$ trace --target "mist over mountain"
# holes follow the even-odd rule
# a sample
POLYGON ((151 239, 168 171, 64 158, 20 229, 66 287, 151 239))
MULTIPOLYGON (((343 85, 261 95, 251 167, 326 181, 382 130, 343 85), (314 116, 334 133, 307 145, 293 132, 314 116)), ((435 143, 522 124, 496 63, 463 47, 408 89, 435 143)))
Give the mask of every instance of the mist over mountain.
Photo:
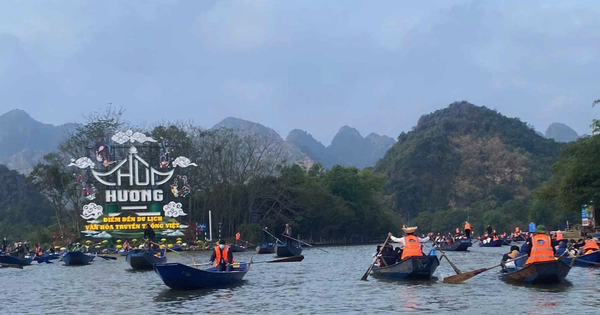
POLYGON ((64 140, 69 136, 70 132, 76 129, 78 125, 73 123, 56 126, 49 124, 44 124, 33 119, 29 114, 22 110, 16 109, 0 115, 0 149, 0 164, 5 164, 11 169, 16 170, 22 173, 28 173, 44 154, 54 151, 58 146, 60 142, 64 140))
POLYGON ((559 123, 552 123, 548 128, 545 133, 545 137, 548 138, 553 139, 558 142, 567 142, 565 143, 576 141, 580 136, 570 127, 565 124, 559 123))

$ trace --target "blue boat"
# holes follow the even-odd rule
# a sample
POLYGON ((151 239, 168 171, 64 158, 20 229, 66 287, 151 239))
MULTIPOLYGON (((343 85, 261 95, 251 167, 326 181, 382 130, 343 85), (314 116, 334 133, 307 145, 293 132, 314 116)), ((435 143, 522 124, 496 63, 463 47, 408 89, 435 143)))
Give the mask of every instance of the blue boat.
POLYGON ((158 264, 153 267, 155 271, 169 288, 177 290, 193 290, 220 287, 226 287, 241 282, 243 278, 249 269, 249 264, 245 263, 233 263, 231 271, 217 271, 217 267, 213 267, 206 269, 200 269, 179 263, 169 263, 165 264, 158 264))
POLYGON ((0 255, 0 263, 3 264, 10 264, 24 266, 30 265, 33 260, 33 256, 27 256, 24 258, 19 258, 18 256, 4 255, 0 255))
POLYGON ((472 242, 470 238, 463 238, 465 239, 460 239, 456 240, 451 244, 450 245, 446 245, 438 246, 439 249, 443 251, 467 251, 469 247, 473 246, 472 245, 472 242))
POLYGON ((94 258, 95 256, 91 254, 87 253, 70 251, 65 253, 62 260, 64 261, 65 265, 73 266, 76 265, 86 265, 90 263, 94 258))
POLYGON ((164 264, 167 262, 167 258, 165 255, 164 250, 160 250, 156 251, 152 250, 136 249, 129 251, 126 257, 126 261, 130 264, 131 268, 135 270, 152 270, 154 265, 159 264, 164 264), (160 257, 155 256, 159 253, 160 257))
POLYGON ((501 247, 504 242, 504 240, 498 239, 499 240, 491 241, 488 243, 484 243, 480 241, 479 243, 479 247, 501 247))
POLYGON ((50 254, 46 253, 40 256, 37 256, 33 259, 39 263, 45 263, 43 262, 50 263, 50 260, 60 259, 60 255, 58 254, 50 254))
MULTIPOLYGON (((587 261, 595 264, 590 264, 583 262, 575 260, 574 261, 572 266, 579 267, 597 267, 600 262, 600 251, 595 251, 588 254, 575 257, 579 260, 587 261)), ((567 264, 571 265, 573 258, 569 257, 565 256, 561 256, 560 260, 566 263, 567 264)))
POLYGON ((382 278, 396 280, 425 280, 430 279, 440 263, 439 258, 435 255, 425 255, 427 256, 415 257, 408 257, 397 263, 392 265, 380 267, 375 265, 372 269, 372 275, 377 278, 382 278))
POLYGON ((270 254, 275 253, 275 245, 272 243, 263 243, 256 247, 256 252, 259 254, 270 254))
POLYGON ((301 245, 297 243, 292 241, 289 241, 283 244, 279 243, 278 243, 276 247, 276 255, 280 257, 288 257, 297 256, 301 255, 303 249, 302 249, 301 245))
POLYGON ((555 284, 564 281, 570 270, 571 266, 561 260, 552 260, 554 261, 540 262, 536 262, 526 265, 521 268, 510 268, 502 270, 502 278, 507 281, 529 284, 555 284))

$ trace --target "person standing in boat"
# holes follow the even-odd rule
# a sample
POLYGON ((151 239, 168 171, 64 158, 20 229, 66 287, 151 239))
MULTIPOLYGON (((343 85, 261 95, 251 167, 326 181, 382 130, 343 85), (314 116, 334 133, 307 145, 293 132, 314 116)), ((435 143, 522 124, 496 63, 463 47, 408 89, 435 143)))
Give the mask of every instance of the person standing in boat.
MULTIPOLYGON (((290 225, 289 224, 285 224, 285 226, 283 234, 285 236, 291 237, 292 235, 292 229, 290 225)), ((286 238, 286 243, 292 244, 292 241, 288 238, 286 238)))
POLYGON ((148 245, 149 248, 153 248, 155 237, 155 233, 151 227, 150 224, 147 224, 144 230, 143 238, 146 239, 149 244, 148 245), (151 243, 152 245, 150 245, 151 243))
POLYGON ((263 235, 262 244, 266 244, 270 243, 269 240, 270 240, 270 236, 268 232, 268 227, 264 227, 263 231, 263 235))
POLYGON ((551 238, 546 234, 547 232, 545 225, 538 225, 535 230, 535 235, 531 237, 530 248, 529 246, 528 253, 529 257, 526 262, 526 264, 532 264, 530 263, 549 261, 554 261, 555 251, 551 244, 551 238))
POLYGON ((388 235, 393 242, 399 243, 403 245, 402 254, 401 259, 417 256, 423 256, 421 243, 429 241, 430 237, 420 238, 414 235, 417 227, 408 227, 404 226, 403 231, 405 232, 405 236, 400 238, 394 237, 391 232, 388 235))
POLYGON ((469 222, 467 221, 465 221, 464 228, 464 233, 466 237, 466 238, 470 238, 471 236, 471 226, 469 222))
POLYGON ((486 230, 488 237, 492 237, 493 233, 493 227, 492 229, 491 225, 488 224, 486 230))
POLYGON ((240 240, 241 236, 240 232, 238 231, 235 236, 236 240, 236 245, 239 245, 240 240))
POLYGON ((214 262, 214 264, 218 271, 231 271, 231 265, 234 261, 233 256, 231 252, 231 248, 227 245, 225 241, 221 239, 215 247, 212 254, 210 258, 210 262, 214 262))

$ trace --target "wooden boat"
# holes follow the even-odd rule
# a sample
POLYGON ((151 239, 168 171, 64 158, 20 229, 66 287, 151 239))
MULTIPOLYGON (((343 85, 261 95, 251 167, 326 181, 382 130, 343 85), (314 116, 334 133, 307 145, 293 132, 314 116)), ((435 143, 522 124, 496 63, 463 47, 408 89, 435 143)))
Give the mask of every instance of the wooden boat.
POLYGON ((553 284, 563 282, 571 268, 570 266, 561 260, 555 260, 553 261, 532 263, 521 268, 503 270, 502 274, 502 278, 508 281, 518 282, 528 284, 553 284))
POLYGON ((25 258, 19 258, 18 256, 4 255, 0 255, 0 262, 1 264, 14 265, 25 266, 30 265, 33 260, 33 256, 25 256, 25 258))
POLYGON ((182 246, 178 245, 175 245, 171 248, 169 249, 172 251, 181 252, 183 250, 182 246))
MULTIPOLYGON (((588 254, 575 257, 578 259, 598 264, 600 264, 600 251, 595 251, 588 254)), ((575 260, 572 266, 579 267, 596 267, 599 265, 591 264, 575 260)), ((571 265, 572 258, 567 256, 566 254, 559 259, 568 265, 571 265)))
POLYGON ((192 266, 186 265, 179 263, 168 263, 166 264, 158 264, 154 266, 154 270, 161 278, 165 284, 172 289, 179 290, 192 290, 219 287, 226 287, 236 283, 241 282, 243 278, 249 269, 249 264, 243 263, 234 263, 231 271, 217 271, 217 267, 213 267, 206 269, 199 269, 192 266))
POLYGON ((126 257, 126 261, 128 262, 132 269, 137 270, 152 270, 154 265, 159 264, 164 264, 168 261, 163 250, 155 251, 153 250, 135 249, 130 251, 129 251, 126 257), (161 257, 156 257, 155 254, 160 253, 161 257))
POLYGON ((491 241, 488 243, 484 243, 480 241, 479 243, 479 247, 501 247, 504 241, 499 239, 500 240, 491 241))
POLYGON ((88 253, 78 252, 69 251, 64 254, 63 259, 65 265, 71 265, 69 266, 78 265, 87 265, 93 260, 95 256, 88 253))
POLYGON ((513 239, 508 238, 504 238, 503 240, 502 238, 503 242, 502 245, 505 246, 509 246, 511 244, 512 240, 513 239))
POLYGON ((263 243, 256 247, 256 252, 259 254, 268 254, 275 253, 275 245, 272 243, 263 243))
POLYGON ((284 257, 299 256, 301 255, 303 249, 302 249, 301 245, 294 244, 290 241, 289 241, 284 244, 278 243, 276 246, 276 255, 280 257, 284 257))
POLYGON ((246 246, 240 245, 231 244, 229 245, 230 247, 232 252, 245 252, 246 250, 246 246))
POLYGON ((471 248, 472 244, 470 237, 466 239, 463 239, 455 240, 452 244, 448 245, 439 246, 439 248, 443 251, 467 251, 470 246, 471 248))
POLYGON ((440 264, 439 258, 435 255, 425 255, 427 256, 415 257, 408 257, 397 263, 392 265, 380 267, 378 266, 374 266, 371 271, 373 276, 377 278, 383 278, 397 280, 430 279, 432 275, 440 264))

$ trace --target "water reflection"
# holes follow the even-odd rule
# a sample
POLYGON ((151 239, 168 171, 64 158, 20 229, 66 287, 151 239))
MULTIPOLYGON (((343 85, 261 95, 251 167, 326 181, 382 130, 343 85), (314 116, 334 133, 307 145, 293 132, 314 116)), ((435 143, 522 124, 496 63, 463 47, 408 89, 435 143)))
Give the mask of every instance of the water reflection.
POLYGON ((234 297, 234 292, 238 289, 243 286, 246 281, 244 281, 233 286, 229 286, 225 289, 223 288, 219 288, 196 290, 189 291, 173 290, 165 287, 153 300, 157 302, 167 302, 188 301, 192 301, 207 296, 211 296, 220 299, 228 299, 234 297))

